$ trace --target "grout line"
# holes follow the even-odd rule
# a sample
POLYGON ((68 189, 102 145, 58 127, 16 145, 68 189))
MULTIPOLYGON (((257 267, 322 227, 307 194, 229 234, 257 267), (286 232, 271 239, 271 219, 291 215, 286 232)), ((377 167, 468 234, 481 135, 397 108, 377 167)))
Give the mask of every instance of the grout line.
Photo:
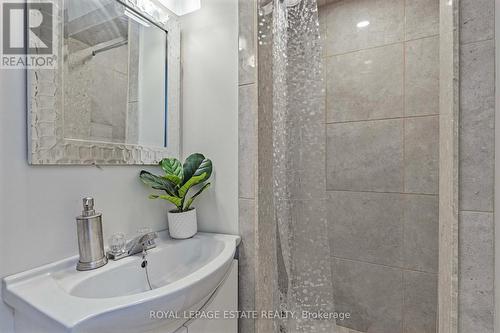
POLYGON ((495 212, 493 211, 488 211, 472 210, 459 210, 459 214, 464 212, 467 213, 479 213, 492 214, 495 212))
MULTIPOLYGON (((402 139, 402 153, 401 170, 403 193, 407 190, 405 173, 406 169, 406 119, 405 121, 406 113, 406 67, 407 63, 406 54, 406 39, 407 33, 406 28, 407 24, 406 19, 406 0, 403 0, 403 35, 405 40, 402 44, 403 61, 402 66, 403 75, 402 80, 402 112, 403 114, 401 135, 402 139)), ((405 324, 405 275, 403 271, 401 272, 402 286, 402 296, 401 319, 400 328, 403 332, 405 324)), ((405 261, 404 251, 405 247, 405 238, 406 206, 405 208, 406 201, 403 197, 401 201, 402 209, 402 240, 401 238, 403 252, 402 259, 405 261)))
MULTIPOLYGON (((401 171, 403 192, 407 192, 407 185, 406 181, 407 181, 405 173, 406 169, 406 114, 407 116, 406 107, 406 60, 407 62, 406 55, 406 44, 402 45, 403 62, 402 67, 403 65, 402 72, 402 88, 401 86, 402 94, 402 109, 403 117, 401 125, 402 126, 401 131, 402 156, 401 167, 401 171)), ((405 28, 406 26, 406 12, 404 11, 405 28)), ((404 8, 406 8, 406 2, 404 2, 404 8)), ((406 34, 406 29, 404 31, 406 34)))
POLYGON ((489 38, 475 41, 472 41, 465 43, 460 42, 460 47, 467 45, 469 45, 483 42, 490 41, 495 41, 495 40, 494 36, 493 38, 489 38))
MULTIPOLYGON (((406 167, 406 122, 405 118, 407 114, 406 105, 406 69, 407 65, 406 50, 407 40, 406 42, 407 33, 406 28, 407 24, 406 19, 406 0, 403 0, 403 35, 405 40, 402 44, 402 57, 403 55, 402 64, 402 111, 403 115, 401 132, 402 148, 401 172, 403 193, 407 191, 406 174, 405 175, 406 167)), ((406 248, 405 241, 406 207, 405 208, 406 198, 402 198, 400 203, 402 210, 402 219, 401 223, 402 233, 401 244, 403 251, 402 260, 405 261, 404 249, 406 248)), ((401 318, 400 328, 403 332, 405 324, 405 301, 406 303, 405 294, 405 276, 404 271, 401 271, 402 292, 401 299, 402 297, 401 318)))
MULTIPOLYGON (((407 188, 405 170, 406 172, 406 122, 405 118, 407 114, 406 105, 406 74, 407 60, 406 56, 407 34, 406 28, 407 24, 406 19, 406 4, 407 0, 403 0, 403 33, 405 41, 402 45, 403 60, 402 69, 403 73, 402 84, 402 108, 403 112, 402 129, 402 152, 401 171, 403 192, 406 192, 407 188)), ((405 294, 405 276, 404 271, 401 271, 402 287, 402 296, 401 319, 400 328, 403 332, 405 325, 405 301, 406 303, 405 294)), ((406 198, 402 198, 401 202, 402 208, 402 245, 403 253, 402 258, 405 262, 404 249, 406 248, 405 241, 406 207, 406 198)))
POLYGON ((365 333, 367 332, 363 332, 352 329, 346 326, 341 325, 341 323, 337 322, 335 323, 336 329, 335 333, 336 332, 341 333, 365 333))
POLYGON ((248 83, 243 83, 238 85, 238 87, 242 87, 249 86, 254 84, 258 84, 255 82, 246 82, 248 83))
MULTIPOLYGON (((324 136, 323 143, 325 148, 324 152, 324 170, 325 192, 325 213, 328 205, 327 202, 328 195, 327 191, 328 167, 328 120, 329 116, 328 101, 328 59, 327 55, 328 33, 328 12, 322 13, 323 17, 322 23, 325 25, 324 30, 324 36, 321 36, 321 26, 320 29, 320 37, 324 37, 322 41, 321 59, 323 67, 323 86, 325 94, 324 95, 324 136)), ((334 274, 332 262, 331 261, 328 263, 330 271, 330 281, 333 286, 334 274)), ((328 248, 328 255, 332 257, 333 250, 330 245, 330 241, 327 242, 328 248)), ((330 234, 328 226, 325 231, 329 240, 330 238, 330 234)), ((318 9, 318 22, 319 20, 319 7, 318 9)), ((328 224, 327 214, 326 215, 326 221, 328 224)))
POLYGON ((239 196, 238 199, 241 200, 239 199, 244 200, 248 200, 255 201, 255 198, 247 197, 243 197, 239 196))
POLYGON ((373 119, 353 120, 347 121, 327 122, 328 125, 335 124, 356 123, 362 122, 366 122, 383 121, 388 120, 409 119, 416 118, 433 117, 437 117, 440 115, 438 114, 430 114, 426 115, 412 115, 410 116, 392 117, 383 118, 373 119))
MULTIPOLYGON (((321 61, 323 62, 323 80, 324 80, 323 84, 325 93, 324 98, 325 105, 324 124, 324 140, 325 150, 324 163, 325 197, 326 197, 327 188, 328 170, 328 154, 329 156, 328 147, 328 115, 329 111, 328 106, 328 70, 328 63, 326 55, 328 35, 328 24, 327 13, 325 13, 324 20, 325 27, 324 36, 324 40, 323 44, 324 50, 322 50, 322 57, 321 61)), ((331 277, 333 280, 333 274, 331 271, 331 277)), ((332 268, 330 266, 330 271, 332 268)), ((331 248, 330 251, 331 254, 331 248)))
MULTIPOLYGON (((341 56, 348 55, 354 53, 363 51, 372 50, 385 47, 392 46, 400 44, 405 44, 409 42, 416 41, 438 37, 439 37, 439 33, 435 34, 418 38, 406 40, 405 39, 391 43, 375 46, 365 48, 357 49, 345 52, 330 54, 326 53, 325 57, 327 58, 341 56)), ((328 37, 325 37, 325 40, 328 40, 328 37)))
MULTIPOLYGON (((404 271, 401 272, 402 288, 402 293, 401 298, 402 296, 401 316, 401 330, 403 333, 406 320, 406 296, 405 298, 406 290, 406 283, 405 285, 406 279, 406 275, 404 271)), ((437 274, 435 274, 436 276, 436 281, 437 279, 437 274)))
POLYGON ((330 192, 343 192, 360 193, 364 193, 383 194, 392 194, 407 195, 411 195, 430 196, 438 196, 438 193, 434 194, 426 193, 421 193, 401 192, 392 192, 376 191, 356 190, 340 190, 328 189, 327 187, 327 195, 329 191, 330 192))
POLYGON ((438 276, 438 273, 414 269, 410 269, 402 266, 393 266, 385 264, 376 263, 364 260, 357 259, 353 259, 332 255, 332 258, 355 263, 361 263, 378 266, 394 269, 400 270, 404 272, 410 272, 419 273, 438 276))

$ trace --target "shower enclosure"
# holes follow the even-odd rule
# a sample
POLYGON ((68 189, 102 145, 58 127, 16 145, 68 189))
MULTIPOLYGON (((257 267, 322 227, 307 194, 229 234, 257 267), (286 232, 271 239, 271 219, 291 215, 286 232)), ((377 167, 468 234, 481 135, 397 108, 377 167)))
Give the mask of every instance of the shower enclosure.
MULTIPOLYGON (((457 2, 426 0, 413 1, 393 0, 288 1, 273 0, 259 2, 256 7, 257 63, 256 163, 255 214, 251 230, 255 253, 254 264, 253 307, 259 311, 275 310, 282 315, 271 319, 258 317, 252 325, 240 324, 241 332, 334 332, 361 333, 452 332, 457 326, 457 153, 457 32, 457 2)), ((241 274, 247 274, 246 264, 241 274)))

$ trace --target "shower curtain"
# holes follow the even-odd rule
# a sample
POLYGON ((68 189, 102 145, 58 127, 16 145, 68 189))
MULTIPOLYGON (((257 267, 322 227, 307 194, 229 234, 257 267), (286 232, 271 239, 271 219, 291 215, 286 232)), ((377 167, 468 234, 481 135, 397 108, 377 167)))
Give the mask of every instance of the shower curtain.
POLYGON ((276 262, 275 306, 283 315, 275 323, 275 330, 279 332, 334 332, 335 324, 333 319, 317 319, 318 314, 333 314, 332 274, 329 259, 330 253, 327 232, 326 207, 326 171, 325 94, 323 80, 322 48, 319 30, 317 0, 288 1, 274 0, 272 14, 272 83, 273 181, 276 262))

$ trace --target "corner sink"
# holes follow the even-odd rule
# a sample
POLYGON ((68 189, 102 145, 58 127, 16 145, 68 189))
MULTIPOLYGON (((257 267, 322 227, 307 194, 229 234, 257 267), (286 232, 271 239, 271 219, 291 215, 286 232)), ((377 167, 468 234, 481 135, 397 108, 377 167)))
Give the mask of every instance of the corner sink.
POLYGON ((230 268, 240 237, 218 234, 200 233, 188 240, 171 240, 164 231, 157 241, 157 247, 149 251, 147 256, 149 283, 146 277, 145 269, 141 267, 142 256, 134 256, 115 261, 111 261, 103 267, 92 271, 76 271, 77 256, 5 278, 3 282, 3 299, 14 309, 16 318, 23 318, 23 325, 31 321, 36 323, 36 332, 76 332, 80 333, 93 332, 128 332, 133 333, 154 331, 158 329, 169 332, 181 327, 187 321, 182 312, 200 310, 223 281, 230 268), (150 311, 163 311, 180 314, 167 319, 155 320, 150 318, 150 311))

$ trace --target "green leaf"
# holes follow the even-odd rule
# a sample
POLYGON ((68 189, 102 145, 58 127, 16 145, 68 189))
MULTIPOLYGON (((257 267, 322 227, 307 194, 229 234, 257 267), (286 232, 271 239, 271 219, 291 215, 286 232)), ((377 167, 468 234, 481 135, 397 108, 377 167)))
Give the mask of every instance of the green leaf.
POLYGON ((140 178, 143 183, 150 186, 154 189, 160 190, 164 190, 168 194, 172 196, 176 196, 177 192, 175 188, 175 185, 173 184, 168 180, 164 178, 154 175, 147 171, 143 170, 140 173, 140 178))
POLYGON ((178 209, 181 209, 182 207, 182 200, 179 198, 173 196, 165 195, 158 195, 152 194, 148 196, 151 199, 158 199, 158 198, 166 200, 170 202, 175 205, 178 209))
POLYGON ((160 162, 160 166, 161 166, 165 173, 165 174, 164 178, 167 179, 176 185, 180 184, 182 182, 183 176, 183 167, 181 163, 178 159, 174 158, 165 158, 160 162))
POLYGON ((212 164, 211 160, 205 158, 203 154, 198 153, 194 153, 187 158, 183 166, 183 170, 184 176, 182 185, 186 184, 193 176, 199 176, 205 173, 207 174, 206 179, 208 179, 212 172, 212 164))
POLYGON ((162 176, 162 178, 166 179, 175 185, 179 185, 182 181, 183 180, 179 177, 175 175, 169 174, 162 176))
POLYGON ((197 170, 195 172, 193 176, 198 176, 204 173, 206 173, 206 179, 207 179, 211 176, 212 172, 212 162, 210 159, 206 159, 206 157, 199 166, 197 170))
POLYGON ((207 183, 202 187, 190 198, 188 200, 184 208, 184 210, 189 210, 193 202, 196 198, 197 197, 207 188, 211 185, 211 183, 207 183))
POLYGON ((208 178, 206 173, 204 173, 198 176, 194 176, 187 181, 179 190, 178 193, 179 193, 179 197, 184 198, 187 193, 191 187, 198 184, 202 182, 208 178))

